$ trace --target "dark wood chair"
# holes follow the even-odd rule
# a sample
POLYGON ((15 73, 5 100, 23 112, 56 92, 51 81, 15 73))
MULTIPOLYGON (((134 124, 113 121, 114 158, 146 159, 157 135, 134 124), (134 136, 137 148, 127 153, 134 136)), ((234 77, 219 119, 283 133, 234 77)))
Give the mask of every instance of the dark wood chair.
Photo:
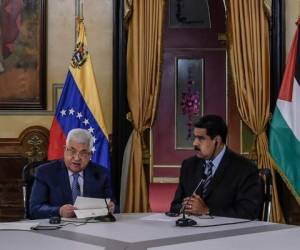
POLYGON ((263 200, 260 217, 262 221, 270 221, 271 212, 272 204, 272 174, 270 169, 268 168, 261 168, 259 174, 261 179, 262 185, 263 196, 263 200))
POLYGON ((24 166, 30 162, 41 161, 47 159, 47 153, 49 133, 49 129, 39 126, 29 126, 16 138, 0 138, 0 221, 16 221, 24 218, 24 202, 22 173, 24 166))
POLYGON ((22 172, 23 186, 23 191, 24 211, 24 217, 28 219, 30 219, 30 214, 29 203, 32 186, 34 182, 35 178, 35 174, 37 167, 48 162, 50 162, 46 160, 42 161, 32 162, 25 165, 22 172))

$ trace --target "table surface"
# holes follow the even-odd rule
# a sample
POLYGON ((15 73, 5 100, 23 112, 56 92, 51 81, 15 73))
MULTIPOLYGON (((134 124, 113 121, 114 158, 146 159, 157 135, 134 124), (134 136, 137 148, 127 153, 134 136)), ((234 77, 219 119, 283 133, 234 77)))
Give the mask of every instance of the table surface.
MULTIPOLYGON (((43 249, 47 250, 60 249, 71 250, 83 249, 87 250, 100 249, 198 249, 202 247, 207 250, 230 249, 273 249, 271 250, 283 249, 290 250, 299 249, 300 241, 300 227, 288 225, 262 222, 258 221, 247 221, 236 219, 220 217, 216 217, 212 219, 202 219, 196 218, 197 222, 197 227, 187 227, 183 228, 175 226, 175 221, 179 218, 172 218, 159 214, 118 214, 116 222, 107 223, 101 222, 93 222, 84 224, 76 223, 78 225, 63 223, 68 224, 57 230, 23 231, 0 231, 1 249, 20 249, 24 250, 29 249, 43 249)), ((49 220, 40 220, 40 224, 47 224, 49 220)))

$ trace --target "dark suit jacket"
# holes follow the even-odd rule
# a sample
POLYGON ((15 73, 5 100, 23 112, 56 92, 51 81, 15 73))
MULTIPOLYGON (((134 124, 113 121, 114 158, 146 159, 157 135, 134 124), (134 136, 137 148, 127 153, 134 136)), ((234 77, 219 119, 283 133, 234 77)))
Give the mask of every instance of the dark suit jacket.
MULTIPOLYGON (((37 170, 36 177, 32 189, 30 200, 30 214, 32 219, 41 218, 48 218, 52 216, 59 216, 59 208, 63 205, 73 203, 72 198, 72 193, 67 169, 63 160, 57 160, 40 166, 37 170)), ((112 193, 109 174, 107 169, 90 161, 83 172, 84 183, 83 190, 83 196, 95 198, 112 198, 112 193)))
MULTIPOLYGON (((253 219, 257 219, 260 211, 262 199, 262 190, 257 168, 253 162, 235 153, 227 148, 218 168, 214 175, 212 180, 208 187, 207 195, 204 199, 212 215, 230 217, 253 219)), ((191 196, 204 173, 204 160, 194 156, 183 161, 181 169, 179 183, 173 200, 171 204, 170 212, 179 212, 184 198, 191 196)))

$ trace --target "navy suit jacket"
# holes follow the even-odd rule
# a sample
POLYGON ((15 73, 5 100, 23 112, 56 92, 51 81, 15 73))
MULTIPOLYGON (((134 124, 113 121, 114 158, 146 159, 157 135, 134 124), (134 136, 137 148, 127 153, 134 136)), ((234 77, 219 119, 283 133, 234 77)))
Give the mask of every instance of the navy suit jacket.
MULTIPOLYGON (((257 219, 261 208, 262 198, 262 186, 259 177, 257 168, 253 162, 227 148, 218 168, 215 173, 211 182, 208 187, 207 194, 204 200, 212 215, 230 217, 253 219, 257 219)), ((202 177, 204 172, 204 160, 194 156, 183 161, 181 169, 179 183, 173 200, 171 204, 170 212, 179 212, 184 198, 191 196, 202 177)), ((201 187, 197 193, 197 194, 201 196, 201 187)))
MULTIPOLYGON (((59 211, 60 207, 66 204, 73 204, 72 193, 67 168, 63 160, 57 160, 42 165, 38 167, 30 198, 30 215, 32 219, 43 218, 48 218, 52 216, 59 216, 59 211)), ((102 198, 112 198, 112 193, 110 177, 109 173, 107 169, 90 161, 83 172, 84 183, 83 190, 83 197, 102 198)))

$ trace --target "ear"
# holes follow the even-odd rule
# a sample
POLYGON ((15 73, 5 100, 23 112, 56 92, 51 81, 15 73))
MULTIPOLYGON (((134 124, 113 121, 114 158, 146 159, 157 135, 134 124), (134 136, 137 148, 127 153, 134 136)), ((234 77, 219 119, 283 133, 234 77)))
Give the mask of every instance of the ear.
POLYGON ((219 135, 215 137, 215 144, 217 147, 218 143, 219 145, 221 141, 222 141, 220 136, 219 135))

